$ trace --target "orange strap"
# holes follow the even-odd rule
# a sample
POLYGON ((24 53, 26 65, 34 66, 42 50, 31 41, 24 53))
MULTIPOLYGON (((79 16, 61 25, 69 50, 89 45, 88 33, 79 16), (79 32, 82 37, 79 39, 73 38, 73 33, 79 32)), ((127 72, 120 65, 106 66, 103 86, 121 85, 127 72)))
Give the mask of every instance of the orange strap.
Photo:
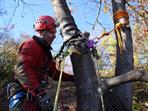
POLYGON ((114 21, 116 21, 120 19, 121 18, 125 18, 129 19, 129 17, 128 12, 127 12, 124 10, 117 10, 119 11, 115 12, 113 16, 114 16, 114 21))

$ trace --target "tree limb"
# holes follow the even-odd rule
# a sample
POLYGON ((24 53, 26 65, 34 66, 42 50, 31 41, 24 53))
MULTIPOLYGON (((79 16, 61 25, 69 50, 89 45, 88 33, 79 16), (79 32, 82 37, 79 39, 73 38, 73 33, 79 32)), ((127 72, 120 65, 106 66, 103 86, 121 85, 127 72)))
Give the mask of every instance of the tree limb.
POLYGON ((125 74, 115 77, 108 79, 106 79, 104 83, 103 83, 101 87, 104 89, 102 90, 110 89, 116 86, 126 83, 139 81, 144 82, 148 82, 148 73, 143 71, 136 70, 132 70, 134 71, 131 71, 125 74))

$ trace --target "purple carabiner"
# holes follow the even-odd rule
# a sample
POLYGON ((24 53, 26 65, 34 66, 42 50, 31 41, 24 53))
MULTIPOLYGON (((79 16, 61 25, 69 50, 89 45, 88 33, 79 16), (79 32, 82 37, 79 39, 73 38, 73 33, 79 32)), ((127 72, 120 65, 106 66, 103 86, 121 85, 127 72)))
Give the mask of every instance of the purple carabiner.
POLYGON ((93 40, 89 40, 87 43, 87 45, 89 48, 93 48, 95 43, 93 40))

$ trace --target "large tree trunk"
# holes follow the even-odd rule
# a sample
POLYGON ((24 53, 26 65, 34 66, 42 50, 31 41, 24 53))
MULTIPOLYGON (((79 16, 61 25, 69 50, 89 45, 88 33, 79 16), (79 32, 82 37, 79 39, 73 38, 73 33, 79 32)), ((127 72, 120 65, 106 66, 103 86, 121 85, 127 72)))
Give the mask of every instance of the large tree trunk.
MULTIPOLYGON (((121 19, 116 19, 115 16, 114 16, 114 20, 115 26, 117 23, 121 23, 125 25, 122 25, 122 31, 120 33, 122 37, 123 47, 123 49, 118 45, 119 43, 118 39, 117 40, 117 43, 116 48, 117 46, 116 63, 115 76, 118 76, 126 73, 132 70, 133 70, 134 66, 133 65, 133 54, 132 37, 131 30, 128 22, 128 18, 125 14, 125 16, 120 18, 121 19)), ((132 109, 132 105, 133 91, 133 87, 132 83, 128 83, 128 84, 121 85, 115 88, 114 91, 116 95, 120 98, 123 103, 124 107, 128 110, 125 111, 131 111, 132 109)), ((125 0, 112 0, 113 12, 114 15, 118 12, 121 11, 126 11, 125 2, 125 0)), ((117 31, 116 33, 116 39, 118 36, 117 31)))
MULTIPOLYGON (((87 49, 88 50, 87 52, 83 54, 79 54, 74 52, 71 56, 72 66, 73 66, 73 70, 75 77, 75 81, 77 93, 77 110, 80 111, 96 111, 100 110, 100 99, 98 91, 98 83, 96 74, 93 61, 89 50, 87 49)), ((63 36, 64 40, 68 41, 69 38, 72 39, 77 37, 77 39, 79 35, 79 31, 70 12, 65 0, 51 0, 52 4, 54 9, 55 17, 60 26, 61 32, 63 36)))
POLYGON ((76 79, 77 96, 77 101, 78 109, 76 110, 81 111, 101 111, 101 107, 99 94, 97 90, 98 88, 98 82, 95 71, 94 66, 90 53, 85 54, 81 55, 79 55, 75 53, 76 54, 72 54, 71 59, 72 59, 73 69, 76 79))

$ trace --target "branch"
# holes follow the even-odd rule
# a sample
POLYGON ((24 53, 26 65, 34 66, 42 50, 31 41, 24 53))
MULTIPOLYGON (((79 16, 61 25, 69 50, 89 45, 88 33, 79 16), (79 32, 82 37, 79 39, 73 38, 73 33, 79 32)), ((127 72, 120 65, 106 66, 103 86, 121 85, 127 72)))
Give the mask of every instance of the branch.
POLYGON ((100 0, 99 5, 100 3, 100 5, 97 15, 95 22, 92 29, 94 29, 97 22, 104 30, 106 28, 100 23, 98 19, 99 19, 100 13, 101 11, 102 1, 100 0))
POLYGON ((141 71, 137 70, 132 70, 134 71, 131 71, 123 75, 115 77, 108 79, 107 78, 104 82, 103 80, 102 83, 101 88, 104 90, 110 89, 116 86, 126 83, 134 82, 139 81, 144 82, 148 82, 148 73, 146 72, 141 71))

